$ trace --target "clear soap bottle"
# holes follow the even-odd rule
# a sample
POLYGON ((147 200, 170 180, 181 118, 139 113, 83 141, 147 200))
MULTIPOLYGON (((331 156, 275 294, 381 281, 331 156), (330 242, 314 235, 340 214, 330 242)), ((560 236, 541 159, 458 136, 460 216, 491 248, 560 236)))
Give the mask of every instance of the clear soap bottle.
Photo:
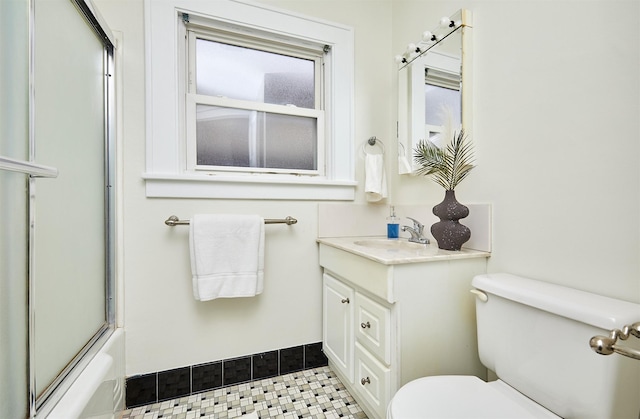
POLYGON ((395 207, 391 205, 390 210, 390 215, 387 219, 387 239, 399 239, 399 219, 395 213, 395 207))

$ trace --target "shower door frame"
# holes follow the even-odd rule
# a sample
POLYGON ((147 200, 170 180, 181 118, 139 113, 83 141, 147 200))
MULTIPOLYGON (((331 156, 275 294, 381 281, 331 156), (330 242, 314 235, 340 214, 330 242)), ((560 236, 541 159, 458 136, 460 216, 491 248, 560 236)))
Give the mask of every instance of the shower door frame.
MULTIPOLYGON (((43 166, 44 174, 29 174, 29 208, 28 293, 29 334, 28 338, 29 364, 29 414, 31 418, 38 416, 46 417, 64 395, 94 356, 114 332, 116 319, 115 258, 115 248, 116 228, 115 224, 116 204, 115 178, 116 170, 116 134, 115 123, 116 119, 115 76, 115 38, 104 21, 89 0, 68 0, 77 7, 80 16, 93 30, 103 45, 104 91, 104 143, 105 215, 104 220, 105 244, 105 320, 102 326, 60 373, 39 397, 36 390, 35 339, 35 310, 34 241, 35 231, 34 224, 37 193, 33 193, 37 177, 51 176, 55 169, 43 166)), ((35 0, 29 0, 30 45, 29 74, 30 85, 29 100, 29 152, 31 161, 35 160, 36 143, 35 132, 35 101, 33 88, 35 77, 35 17, 36 9, 35 0)), ((74 220, 63 220, 60 222, 72 224, 74 220)))

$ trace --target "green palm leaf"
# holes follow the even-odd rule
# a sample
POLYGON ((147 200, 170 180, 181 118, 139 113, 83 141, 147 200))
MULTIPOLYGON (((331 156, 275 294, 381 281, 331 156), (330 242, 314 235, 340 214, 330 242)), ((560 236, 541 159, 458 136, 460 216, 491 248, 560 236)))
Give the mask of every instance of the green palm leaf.
POLYGON ((472 144, 468 142, 463 130, 456 136, 455 134, 452 142, 447 145, 446 149, 441 149, 427 139, 420 141, 414 150, 414 161, 420 166, 416 174, 427 176, 432 175, 434 181, 447 190, 453 190, 469 173, 473 169, 474 157, 472 144))

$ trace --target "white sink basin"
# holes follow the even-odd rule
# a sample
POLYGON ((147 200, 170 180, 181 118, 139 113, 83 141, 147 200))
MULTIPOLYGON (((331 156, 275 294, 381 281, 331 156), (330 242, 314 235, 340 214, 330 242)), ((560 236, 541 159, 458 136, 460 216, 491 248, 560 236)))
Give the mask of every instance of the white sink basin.
POLYGON ((378 249, 395 250, 404 250, 411 251, 422 250, 426 250, 427 245, 406 241, 408 240, 396 239, 366 239, 364 240, 359 240, 354 242, 355 245, 372 248, 378 249))
MULTIPOLYGON (((411 242, 406 238, 394 239, 388 239, 384 237, 364 237, 349 237, 319 238, 318 242, 328 248, 338 249, 345 252, 338 252, 335 257, 341 256, 346 258, 349 254, 366 258, 385 265, 391 265, 419 263, 441 260, 460 259, 482 257, 487 258, 491 253, 464 248, 460 251, 449 251, 439 249, 434 239, 428 245, 411 242)), ((349 266, 354 264, 352 259, 349 266)))

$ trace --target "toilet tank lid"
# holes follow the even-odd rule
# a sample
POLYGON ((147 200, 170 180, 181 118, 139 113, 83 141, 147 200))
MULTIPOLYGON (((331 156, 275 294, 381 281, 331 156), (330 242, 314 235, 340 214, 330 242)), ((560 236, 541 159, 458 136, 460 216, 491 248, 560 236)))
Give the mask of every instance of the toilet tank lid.
POLYGON ((607 330, 615 328, 621 328, 625 325, 629 325, 640 320, 640 304, 633 303, 541 281, 521 277, 505 273, 496 273, 492 274, 479 275, 473 278, 472 285, 479 290, 484 291, 491 299, 491 294, 587 324, 607 330))

